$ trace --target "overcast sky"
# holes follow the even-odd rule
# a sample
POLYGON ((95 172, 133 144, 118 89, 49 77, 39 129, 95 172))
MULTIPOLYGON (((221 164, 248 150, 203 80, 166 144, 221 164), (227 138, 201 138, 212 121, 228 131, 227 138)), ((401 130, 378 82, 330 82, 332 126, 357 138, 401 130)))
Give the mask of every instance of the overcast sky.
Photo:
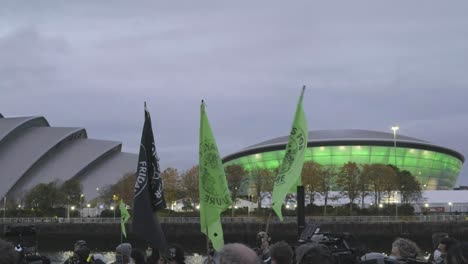
MULTIPOLYGON (((210 120, 222 156, 267 139, 288 134, 302 83, 308 86, 304 104, 310 130, 356 128, 391 132, 391 124, 400 124, 400 133, 452 148, 468 156, 468 28, 468 1, 325 1, 321 3, 309 1, 296 1, 292 4, 284 1, 159 1, 144 2, 122 1, 0 1, 0 112, 6 116, 44 115, 53 126, 78 126, 87 128, 89 137, 123 142, 124 151, 137 153, 143 122, 143 101, 147 101, 151 113, 162 167, 173 166, 184 170, 198 161, 199 100, 205 99, 210 120)), ((468 173, 465 165, 458 183, 468 185, 468 173)))

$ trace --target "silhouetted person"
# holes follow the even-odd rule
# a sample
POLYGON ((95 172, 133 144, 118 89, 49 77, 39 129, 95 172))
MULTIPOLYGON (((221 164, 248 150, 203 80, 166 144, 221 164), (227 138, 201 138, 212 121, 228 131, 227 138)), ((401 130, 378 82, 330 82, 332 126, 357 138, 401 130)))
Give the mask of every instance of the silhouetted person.
POLYGON ((271 260, 269 251, 270 245, 271 237, 269 237, 267 233, 263 231, 262 231, 258 233, 256 238, 257 246, 254 250, 260 258, 264 263, 270 263, 270 259, 271 260))
POLYGON ((448 237, 448 234, 443 232, 437 232, 439 233, 434 233, 432 236, 433 252, 429 258, 428 260, 431 262, 438 263, 443 263, 443 258, 441 257, 442 253, 438 250, 438 246, 439 246, 441 240, 448 237))
POLYGON ((271 259, 271 264, 292 264, 293 262, 293 250, 286 242, 282 241, 274 244, 270 247, 269 251, 271 259))
POLYGON ((440 258, 444 261, 440 262, 436 262, 439 263, 444 263, 445 260, 448 252, 452 246, 453 247, 458 242, 456 239, 448 237, 441 239, 439 244, 438 249, 440 251, 441 255, 440 258))
POLYGON ((219 264, 260 264, 261 262, 259 258, 255 252, 251 249, 244 245, 239 243, 234 243, 232 244, 226 244, 221 250, 218 254, 216 263, 219 264))
POLYGON ((420 253, 420 250, 418 246, 412 241, 408 239, 401 238, 397 238, 392 244, 392 247, 391 256, 398 260, 413 259, 417 258, 420 253))
POLYGON ((137 249, 132 249, 131 254, 131 258, 134 260, 135 264, 146 264, 145 257, 144 253, 137 249))
POLYGON ((185 264, 185 260, 184 251, 182 247, 178 245, 170 245, 167 250, 166 255, 167 263, 170 264, 185 264))
POLYGON ((64 262, 66 264, 81 264, 88 263, 88 259, 90 252, 89 247, 88 249, 86 241, 82 240, 78 240, 74 245, 73 255, 64 262))
POLYGON ((467 264, 468 262, 468 243, 466 242, 461 242, 450 246, 446 257, 446 264, 467 264))
POLYGON ((134 264, 134 261, 131 256, 132 251, 132 247, 131 244, 127 243, 122 243, 116 247, 115 261, 114 264, 134 264))

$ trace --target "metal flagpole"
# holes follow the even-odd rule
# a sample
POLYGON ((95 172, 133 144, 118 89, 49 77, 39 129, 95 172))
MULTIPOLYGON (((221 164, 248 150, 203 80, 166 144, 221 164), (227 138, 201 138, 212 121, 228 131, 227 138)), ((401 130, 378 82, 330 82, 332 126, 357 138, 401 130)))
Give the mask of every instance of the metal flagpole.
POLYGON ((298 235, 300 236, 305 227, 305 197, 304 186, 300 185, 301 186, 297 186, 297 212, 298 235))

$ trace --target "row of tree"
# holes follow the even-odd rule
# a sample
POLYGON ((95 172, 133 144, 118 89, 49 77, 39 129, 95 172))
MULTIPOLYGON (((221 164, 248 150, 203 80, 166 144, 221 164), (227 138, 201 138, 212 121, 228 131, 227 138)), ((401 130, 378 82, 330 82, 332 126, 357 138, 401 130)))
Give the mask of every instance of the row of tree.
POLYGON ((353 162, 349 162, 340 167, 332 166, 323 166, 310 160, 304 164, 302 175, 303 184, 307 187, 310 197, 315 197, 315 194, 320 194, 324 199, 324 213, 325 215, 330 192, 334 186, 339 190, 342 196, 348 198, 350 202, 350 213, 352 210, 352 205, 359 197, 361 201, 361 207, 364 207, 364 201, 366 197, 373 196, 376 207, 385 198, 392 198, 396 199, 395 192, 398 192, 401 199, 401 203, 408 204, 418 200, 422 197, 420 184, 415 177, 408 170, 401 170, 392 165, 372 164, 359 165, 353 162))
MULTIPOLYGON (((325 204, 324 209, 325 216, 329 199, 348 198, 351 212, 352 206, 359 198, 362 207, 367 196, 373 196, 375 205, 379 204, 386 198, 396 199, 394 192, 398 192, 401 199, 400 203, 406 204, 416 201, 421 198, 421 190, 419 182, 409 171, 399 169, 391 165, 377 164, 371 164, 359 165, 353 162, 349 162, 341 166, 329 165, 325 166, 309 160, 304 165, 302 172, 302 182, 312 203, 320 195, 323 199, 325 204), (330 197, 331 190, 340 190, 340 197, 330 197)), ((237 199, 239 195, 245 196, 250 200, 256 200, 258 208, 262 207, 262 201, 273 189, 274 176, 278 173, 274 170, 256 168, 248 172, 240 165, 230 165, 225 167, 226 176, 233 202, 237 199)), ((161 174, 164 184, 165 197, 169 205, 176 200, 187 199, 190 203, 198 203, 198 165, 180 173, 176 168, 167 168, 161 174)), ((117 195, 127 203, 131 203, 133 196, 133 189, 134 179, 133 174, 127 174, 119 182, 104 189, 101 198, 110 201, 117 195)))
MULTIPOLYGON (((421 188, 416 178, 408 171, 399 169, 391 165, 375 164, 359 165, 353 162, 349 162, 341 166, 325 166, 309 160, 304 165, 302 172, 302 182, 312 203, 320 195, 324 201, 324 212, 325 216, 329 199, 336 199, 336 196, 330 198, 330 191, 335 190, 340 190, 340 196, 349 199, 349 208, 351 213, 355 201, 360 200, 363 208, 365 197, 373 196, 375 205, 379 204, 386 198, 392 198, 397 191, 401 199, 401 203, 408 204, 421 198, 421 188)), ((247 172, 242 165, 230 165, 225 167, 226 176, 233 202, 240 196, 245 196, 250 200, 256 200, 258 208, 262 208, 262 201, 273 189, 274 176, 278 173, 274 170, 256 168, 247 172)), ((70 180, 63 183, 56 181, 49 183, 40 183, 27 192, 24 198, 25 206, 44 211, 57 207, 71 205, 81 205, 84 201, 81 184, 75 180, 70 180)), ((198 203, 198 166, 194 166, 188 170, 181 172, 174 168, 167 168, 161 174, 164 184, 165 197, 169 206, 174 202, 181 199, 186 199, 188 208, 194 203, 198 203)), ((131 204, 133 200, 135 177, 133 173, 126 174, 116 183, 100 189, 100 195, 94 202, 98 201, 106 204, 110 204, 122 199, 126 204, 131 204)))
POLYGON ((71 204, 77 206, 85 202, 85 198, 82 192, 82 186, 79 181, 72 179, 64 182, 61 182, 57 180, 49 183, 39 183, 20 197, 17 197, 17 202, 12 198, 8 204, 10 209, 16 209, 14 208, 17 204, 21 208, 26 208, 37 211, 38 214, 47 215, 54 213, 56 208, 66 208, 71 204))

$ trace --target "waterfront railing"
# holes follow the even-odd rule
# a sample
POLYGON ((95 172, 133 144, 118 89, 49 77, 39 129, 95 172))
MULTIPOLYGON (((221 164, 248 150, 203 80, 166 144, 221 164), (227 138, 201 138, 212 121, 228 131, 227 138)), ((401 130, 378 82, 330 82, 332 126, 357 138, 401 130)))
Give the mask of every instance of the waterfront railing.
MULTIPOLYGON (((458 215, 442 214, 440 215, 429 215, 407 216, 321 216, 310 216, 306 217, 306 222, 326 223, 333 222, 338 222, 342 223, 346 222, 355 223, 380 223, 403 222, 451 222, 468 221, 468 215, 458 215)), ((120 218, 87 217, 77 218, 34 217, 22 218, 10 218, 0 218, 0 224, 52 224, 61 223, 84 224, 92 224, 96 223, 103 224, 111 224, 120 223, 120 218)), ((222 217, 221 219, 223 223, 262 223, 266 222, 266 217, 222 217)), ((159 217, 159 221, 162 223, 178 223, 182 224, 187 223, 199 223, 199 217, 159 217)), ((292 223, 297 221, 295 217, 284 217, 284 223, 292 223)), ((272 216, 270 220, 272 222, 279 222, 278 218, 272 216)))

